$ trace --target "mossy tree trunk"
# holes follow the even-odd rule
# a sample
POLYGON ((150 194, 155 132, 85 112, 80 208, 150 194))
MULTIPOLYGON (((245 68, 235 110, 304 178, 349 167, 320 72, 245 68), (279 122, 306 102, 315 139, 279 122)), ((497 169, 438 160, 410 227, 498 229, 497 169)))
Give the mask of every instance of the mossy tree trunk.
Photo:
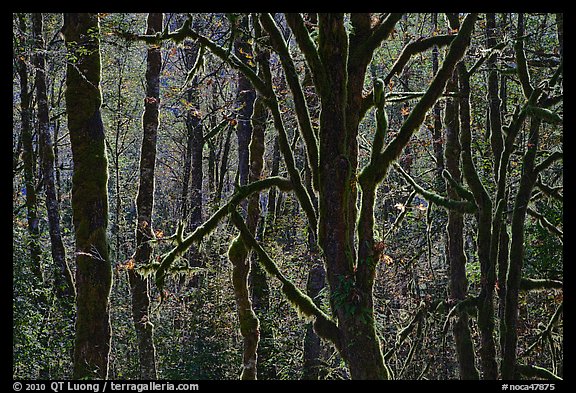
MULTIPOLYGON (((506 289, 504 309, 503 340, 502 379, 518 379, 517 349, 518 335, 517 327, 519 304, 518 300, 525 255, 524 234, 526 216, 533 188, 537 179, 539 170, 536 165, 536 155, 538 150, 541 119, 529 110, 542 105, 546 101, 547 95, 542 93, 542 85, 535 89, 532 85, 524 49, 524 14, 519 13, 518 20, 515 49, 515 58, 517 65, 517 72, 526 101, 526 106, 521 112, 523 121, 528 114, 532 114, 527 142, 523 159, 520 183, 515 198, 512 217, 508 269, 506 279, 506 289)), ((507 141, 506 151, 510 150, 522 122, 517 122, 517 127, 509 132, 508 137, 511 141, 507 141)))
POLYGON ((75 293, 74 283, 71 271, 66 261, 66 255, 60 229, 60 214, 59 205, 56 193, 56 187, 54 163, 54 153, 50 133, 49 110, 46 82, 46 61, 44 53, 45 49, 43 34, 43 22, 41 13, 33 13, 32 18, 36 52, 33 63, 36 68, 35 80, 37 95, 39 140, 41 147, 41 165, 45 189, 46 203, 52 258, 55 266, 54 287, 59 300, 66 304, 66 311, 72 312, 75 293))
MULTIPOLYGON (((17 70, 20 80, 20 97, 22 156, 24 174, 25 196, 25 202, 27 213, 28 232, 30 237, 29 245, 31 266, 30 267, 31 271, 39 282, 43 282, 43 273, 41 267, 40 229, 39 225, 38 208, 35 171, 36 165, 36 160, 33 143, 32 106, 32 89, 29 85, 29 73, 27 63, 30 57, 25 53, 21 53, 17 59, 17 70)), ((28 30, 25 14, 18 14, 19 26, 22 36, 20 38, 24 43, 28 30)))
MULTIPOLYGON (((264 143, 264 136, 266 113, 261 97, 256 98, 256 92, 248 79, 243 73, 238 72, 238 120, 236 130, 238 146, 238 184, 242 186, 260 179, 263 165, 264 143)), ((253 305, 254 295, 259 304, 258 291, 265 288, 257 287, 250 297, 249 284, 249 278, 252 268, 249 256, 249 250, 240 234, 230 244, 228 256, 233 266, 232 280, 233 284, 241 333, 243 337, 243 356, 241 380, 258 379, 258 358, 260 335, 260 322, 253 305)), ((238 20, 240 26, 232 26, 239 34, 235 42, 235 54, 245 64, 254 67, 254 63, 250 60, 254 54, 252 46, 248 43, 244 33, 239 30, 241 25, 244 32, 248 25, 248 17, 238 20)), ((260 211, 259 192, 251 195, 248 199, 246 210, 246 225, 253 237, 256 232, 260 211)), ((252 281, 252 285, 262 285, 256 272, 256 282, 252 281)))
MULTIPOLYGON (((458 303, 466 299, 468 283, 466 276, 466 256, 464 252, 464 230, 463 213, 453 210, 449 210, 447 227, 448 255, 450 278, 449 288, 450 292, 450 298, 458 303)), ((474 348, 468 323, 470 319, 465 311, 457 315, 452 331, 454 335, 460 380, 479 380, 478 371, 475 366, 475 359, 474 348)), ((444 121, 446 143, 444 152, 446 169, 452 178, 461 183, 459 130, 458 113, 458 99, 450 98, 446 103, 444 121)), ((458 90, 457 73, 455 72, 447 87, 447 91, 454 92, 458 90)), ((455 200, 459 199, 457 192, 451 185, 447 185, 447 193, 448 197, 455 200)))
MULTIPOLYGON (((150 45, 147 51, 146 86, 146 96, 144 100, 144 113, 142 121, 143 131, 140 160, 140 170, 138 194, 136 200, 137 217, 136 240, 136 250, 134 256, 134 268, 149 263, 152 252, 152 247, 150 243, 155 237, 152 224, 153 218, 154 192, 157 134, 159 121, 158 116, 160 101, 160 86, 159 82, 161 66, 161 49, 159 45, 150 45)), ((156 358, 156 352, 154 344, 154 327, 150 320, 149 279, 144 277, 133 268, 128 270, 128 274, 132 297, 132 315, 138 342, 140 375, 141 379, 157 379, 156 358)), ((153 34, 162 30, 163 20, 163 13, 149 13, 148 18, 147 34, 153 34)))
POLYGON ((111 332, 109 309, 109 298, 112 281, 112 272, 109 256, 109 241, 107 236, 108 216, 108 196, 107 192, 108 170, 104 139, 104 130, 100 110, 102 101, 100 86, 101 65, 100 61, 99 22, 97 14, 91 13, 65 13, 63 31, 67 50, 66 105, 74 168, 72 191, 72 208, 76 245, 76 303, 77 307, 73 375, 74 379, 96 378, 105 379, 108 375, 111 332))
MULTIPOLYGON (((187 78, 188 82, 186 93, 187 106, 185 121, 187 144, 185 162, 185 173, 183 185, 183 214, 182 219, 187 223, 187 230, 193 231, 202 223, 203 211, 203 195, 202 186, 204 175, 203 164, 204 130, 200 105, 199 79, 198 70, 194 68, 202 59, 203 55, 199 46, 190 41, 186 41, 183 51, 185 70, 195 73, 191 79, 187 78)), ((205 265, 201 254, 194 244, 189 251, 187 258, 191 266, 198 267, 205 265)), ((200 283, 200 275, 194 275, 189 282, 190 287, 198 287, 200 283)))
MULTIPOLYGON (((462 172, 466 181, 470 188, 477 208, 477 251, 481 269, 481 287, 478 299, 478 323, 480 334, 480 362, 482 367, 483 379, 497 379, 498 371, 496 360, 496 349, 494 339, 494 315, 493 296, 495 285, 495 262, 491 257, 492 227, 492 201, 480 179, 474 165, 471 147, 470 89, 470 75, 463 61, 457 65, 459 81, 460 93, 459 104, 460 126, 460 139, 462 159, 462 172)), ((456 14, 449 14, 449 21, 451 29, 460 29, 460 24, 456 14)))
MULTIPOLYGON (((273 321, 269 314, 270 306, 270 290, 266 274, 254 255, 250 262, 251 268, 249 280, 251 284, 251 297, 254 309, 260 321, 260 343, 258 349, 258 371, 259 379, 277 379, 277 370, 273 360, 274 350, 274 337, 272 325, 273 321)), ((264 165, 265 135, 268 112, 261 94, 257 93, 253 108, 253 112, 251 120, 252 132, 249 148, 249 184, 261 179, 264 165)), ((256 238, 261 239, 259 228, 264 225, 260 207, 260 193, 254 193, 248 198, 247 217, 246 224, 256 238)), ((269 62, 269 53, 261 53, 259 58, 261 62, 269 62)))

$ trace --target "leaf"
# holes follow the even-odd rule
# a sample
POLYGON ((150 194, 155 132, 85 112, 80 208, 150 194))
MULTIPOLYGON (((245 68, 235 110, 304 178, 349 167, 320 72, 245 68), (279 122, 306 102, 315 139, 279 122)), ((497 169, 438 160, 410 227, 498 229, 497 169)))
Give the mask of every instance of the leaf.
POLYGON ((393 264, 394 261, 393 260, 389 255, 383 254, 380 256, 380 260, 384 262, 385 264, 389 265, 393 264))
POLYGON ((406 106, 402 108, 401 109, 401 115, 404 116, 408 116, 410 112, 410 109, 406 106))
POLYGON ((394 207, 402 212, 404 212, 406 207, 404 207, 406 206, 400 203, 398 203, 394 205, 394 207))
POLYGON ((135 266, 135 260, 132 258, 130 258, 125 264, 125 268, 128 270, 133 270, 135 266))

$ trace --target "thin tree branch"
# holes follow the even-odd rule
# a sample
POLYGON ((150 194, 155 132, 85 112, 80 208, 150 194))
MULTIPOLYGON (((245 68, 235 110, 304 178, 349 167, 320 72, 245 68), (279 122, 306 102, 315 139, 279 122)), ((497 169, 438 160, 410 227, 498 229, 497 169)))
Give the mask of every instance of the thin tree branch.
POLYGON ((463 213, 475 213, 477 209, 476 204, 470 201, 459 201, 450 199, 425 189, 416 183, 414 179, 401 168, 401 166, 395 163, 393 166, 418 193, 428 200, 438 205, 450 210, 454 210, 463 213))
POLYGON ((404 48, 388 74, 384 80, 385 84, 387 85, 395 74, 400 74, 402 70, 412 56, 418 53, 423 52, 436 46, 440 47, 450 45, 457 36, 455 35, 438 35, 432 37, 420 39, 409 44, 404 48))

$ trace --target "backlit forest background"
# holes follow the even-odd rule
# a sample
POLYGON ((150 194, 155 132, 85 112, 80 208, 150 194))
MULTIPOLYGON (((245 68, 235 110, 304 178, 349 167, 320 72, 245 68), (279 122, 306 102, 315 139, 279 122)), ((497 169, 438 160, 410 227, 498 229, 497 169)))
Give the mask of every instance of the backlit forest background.
POLYGON ((563 17, 562 13, 285 13, 101 13, 95 14, 13 13, 13 274, 13 378, 18 379, 509 379, 563 379, 563 17))

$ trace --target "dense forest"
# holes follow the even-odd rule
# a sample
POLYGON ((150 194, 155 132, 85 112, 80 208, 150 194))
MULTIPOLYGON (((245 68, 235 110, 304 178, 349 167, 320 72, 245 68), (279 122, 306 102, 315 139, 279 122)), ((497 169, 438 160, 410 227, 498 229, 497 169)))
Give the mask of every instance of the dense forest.
POLYGON ((13 13, 13 30, 12 237, 13 379, 218 380, 341 380, 346 379, 463 380, 563 380, 563 13, 539 13, 13 13))

